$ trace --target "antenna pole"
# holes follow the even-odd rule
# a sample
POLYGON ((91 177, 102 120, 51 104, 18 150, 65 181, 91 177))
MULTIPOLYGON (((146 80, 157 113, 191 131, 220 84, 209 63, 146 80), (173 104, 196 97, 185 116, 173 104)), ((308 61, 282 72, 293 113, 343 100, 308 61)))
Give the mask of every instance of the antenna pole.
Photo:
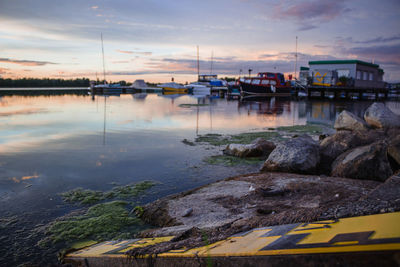
POLYGON ((297 48, 298 36, 296 36, 296 45, 295 60, 295 73, 294 77, 296 80, 297 74, 297 57, 298 59, 297 48))
POLYGON ((104 52, 103 39, 102 32, 101 34, 101 38, 102 50, 103 66, 103 72, 104 84, 106 84, 106 80, 105 69, 105 65, 104 52))

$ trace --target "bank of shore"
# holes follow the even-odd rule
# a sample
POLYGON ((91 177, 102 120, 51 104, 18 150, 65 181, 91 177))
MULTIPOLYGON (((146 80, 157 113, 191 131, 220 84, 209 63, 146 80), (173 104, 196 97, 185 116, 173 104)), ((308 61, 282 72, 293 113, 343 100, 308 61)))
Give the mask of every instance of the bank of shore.
POLYGON ((225 154, 244 157, 258 153, 264 149, 271 150, 260 172, 230 178, 186 192, 164 198, 144 206, 140 214, 142 219, 158 228, 140 232, 139 237, 177 236, 171 240, 157 245, 134 249, 127 253, 133 255, 156 254, 176 249, 204 246, 204 236, 207 236, 207 242, 212 243, 228 237, 236 233, 247 231, 253 228, 301 222, 307 222, 400 211, 400 152, 400 118, 382 105, 375 103, 366 112, 363 119, 345 111, 340 114, 335 124, 336 133, 329 136, 322 136, 318 142, 307 136, 297 136, 281 142, 274 148, 259 139, 249 145, 241 145, 227 146, 224 150, 225 154))

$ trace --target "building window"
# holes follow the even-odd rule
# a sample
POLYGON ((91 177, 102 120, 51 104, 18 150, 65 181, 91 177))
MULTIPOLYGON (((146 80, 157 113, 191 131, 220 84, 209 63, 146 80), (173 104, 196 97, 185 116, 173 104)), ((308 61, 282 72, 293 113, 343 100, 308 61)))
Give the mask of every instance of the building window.
POLYGON ((356 74, 356 79, 360 80, 363 78, 361 77, 362 75, 361 71, 357 71, 356 74))
POLYGON ((261 82, 263 85, 267 85, 271 82, 268 80, 263 80, 261 82))
POLYGON ((363 80, 368 80, 368 72, 363 72, 363 80))
POLYGON ((369 80, 372 81, 374 80, 374 76, 372 72, 370 73, 369 74, 369 80))
POLYGON ((348 69, 339 69, 337 70, 338 76, 339 77, 343 77, 343 76, 345 77, 349 77, 350 75, 350 70, 348 69))

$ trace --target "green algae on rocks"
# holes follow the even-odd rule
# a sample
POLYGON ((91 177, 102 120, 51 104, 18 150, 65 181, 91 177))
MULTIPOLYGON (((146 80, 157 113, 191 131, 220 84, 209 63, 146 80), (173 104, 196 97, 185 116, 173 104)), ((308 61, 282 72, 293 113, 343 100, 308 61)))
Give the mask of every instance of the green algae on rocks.
POLYGON ((152 181, 143 181, 138 183, 124 186, 115 186, 112 190, 105 192, 79 188, 71 190, 67 192, 61 194, 62 198, 65 202, 73 203, 86 204, 94 204, 102 201, 108 199, 125 199, 139 196, 155 185, 156 183, 152 181))
POLYGON ((193 142, 185 138, 185 140, 184 138, 181 142, 186 145, 193 146, 197 145, 193 142))
POLYGON ((105 193, 106 197, 109 198, 122 198, 124 199, 132 197, 137 197, 144 193, 149 189, 155 185, 157 183, 155 183, 151 181, 143 181, 133 185, 121 186, 114 187, 111 191, 105 193))
POLYGON ((263 131, 265 132, 253 132, 243 133, 235 135, 229 135, 213 134, 199 135, 195 140, 195 142, 202 143, 207 143, 211 145, 216 146, 226 145, 234 143, 239 144, 248 144, 252 143, 255 139, 260 138, 269 139, 278 138, 280 133, 268 131, 263 131))
POLYGON ((269 131, 251 132, 243 133, 232 135, 211 134, 199 135, 195 140, 196 143, 207 143, 214 146, 219 146, 231 144, 233 143, 238 144, 249 144, 253 142, 256 138, 262 138, 268 140, 282 140, 282 133, 286 133, 313 134, 319 134, 323 133, 323 127, 319 125, 313 124, 305 124, 307 125, 284 126, 276 128, 268 128, 269 131))
POLYGON ((209 133, 209 134, 202 135, 198 135, 198 136, 195 140, 195 142, 200 143, 207 143, 211 145, 217 146, 227 144, 229 143, 229 138, 220 134, 213 134, 209 133))
POLYGON ((232 156, 222 155, 215 155, 217 156, 213 156, 205 158, 204 161, 205 162, 212 165, 234 166, 241 165, 248 165, 261 164, 263 161, 263 159, 257 157, 243 158, 236 157, 232 156))
POLYGON ((274 138, 279 137, 279 134, 277 132, 273 132, 267 131, 265 132, 255 132, 243 133, 236 135, 232 135, 231 138, 230 143, 244 144, 248 144, 252 143, 255 139, 260 138, 266 139, 266 140, 274 138))
POLYGON ((128 209, 130 206, 128 202, 124 201, 110 201, 112 202, 98 204, 89 208, 85 214, 76 216, 67 217, 61 220, 57 220, 50 224, 47 229, 48 237, 40 242, 41 246, 51 245, 59 242, 63 242, 69 245, 78 242, 86 240, 100 241, 131 238, 138 232, 148 227, 136 216, 131 215, 128 209))
POLYGON ((85 190, 81 188, 77 188, 67 192, 61 193, 61 194, 63 201, 71 203, 89 204, 93 204, 101 201, 105 199, 104 192, 101 191, 85 190))
POLYGON ((281 131, 293 133, 303 133, 316 134, 320 134, 323 132, 323 128, 319 125, 313 124, 308 124, 304 125, 286 126, 278 127, 277 130, 280 131, 281 131))

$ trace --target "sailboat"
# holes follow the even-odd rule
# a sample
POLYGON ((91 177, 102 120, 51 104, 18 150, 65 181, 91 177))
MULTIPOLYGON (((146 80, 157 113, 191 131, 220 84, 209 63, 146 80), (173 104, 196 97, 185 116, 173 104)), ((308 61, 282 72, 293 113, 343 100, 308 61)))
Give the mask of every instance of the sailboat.
POLYGON ((109 94, 118 95, 122 93, 122 89, 120 84, 107 84, 106 80, 105 63, 104 52, 103 37, 101 32, 101 40, 102 52, 103 70, 103 74, 104 84, 99 84, 97 85, 91 84, 91 88, 92 92, 96 89, 98 89, 102 90, 105 95, 105 93, 109 94))

